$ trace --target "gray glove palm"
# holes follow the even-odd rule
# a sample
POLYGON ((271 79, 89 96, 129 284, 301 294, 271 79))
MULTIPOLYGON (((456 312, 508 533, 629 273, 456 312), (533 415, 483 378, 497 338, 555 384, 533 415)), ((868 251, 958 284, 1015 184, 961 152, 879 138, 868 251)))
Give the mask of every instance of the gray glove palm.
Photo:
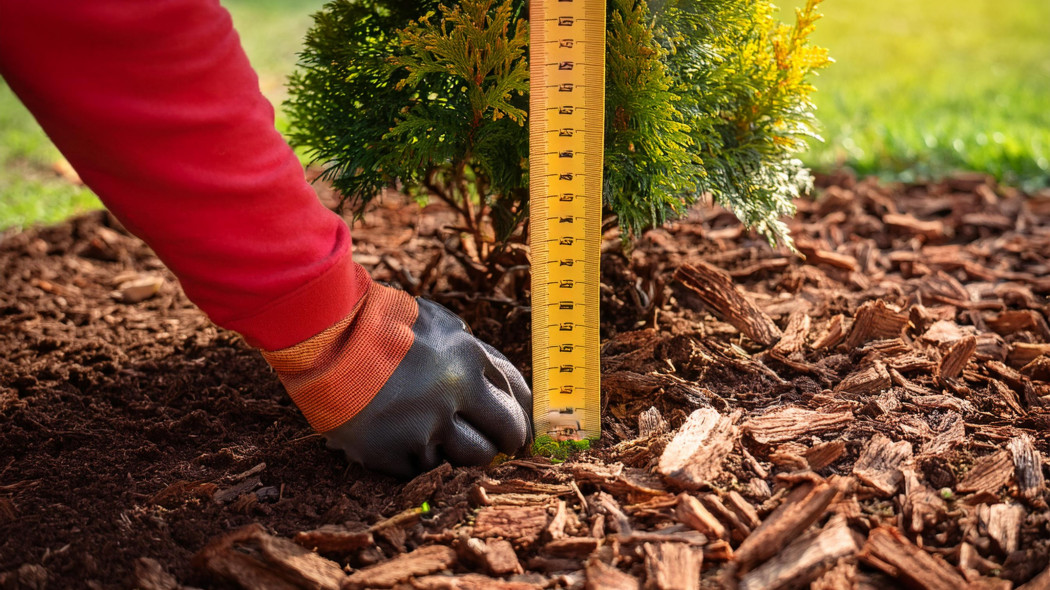
POLYGON ((372 400, 356 415, 338 428, 324 433, 329 447, 343 451, 349 459, 371 469, 400 477, 408 477, 433 468, 446 460, 455 465, 482 465, 490 462, 498 452, 513 453, 523 448, 532 438, 531 414, 532 394, 520 373, 503 355, 471 334, 462 320, 443 307, 431 301, 417 298, 419 314, 412 328, 414 340, 405 357, 372 400))

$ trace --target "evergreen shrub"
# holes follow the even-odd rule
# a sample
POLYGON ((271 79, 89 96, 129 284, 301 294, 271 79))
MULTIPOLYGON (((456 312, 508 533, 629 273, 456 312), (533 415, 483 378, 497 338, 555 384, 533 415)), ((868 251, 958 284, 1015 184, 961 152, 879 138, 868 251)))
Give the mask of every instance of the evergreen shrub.
MULTIPOLYGON (((477 273, 510 243, 525 239, 528 198, 528 14, 526 0, 463 0, 445 5, 433 0, 333 0, 317 13, 289 88, 290 142, 306 148, 355 214, 360 215, 370 200, 392 185, 423 200, 435 196, 455 207, 462 216, 460 231, 477 273)), ((702 195, 709 195, 772 241, 790 241, 780 217, 793 213, 792 200, 810 187, 810 176, 796 156, 816 133, 811 78, 830 62, 826 51, 810 42, 820 0, 809 0, 789 25, 778 20, 775 5, 762 0, 607 0, 606 127, 603 199, 628 239, 679 215, 702 195)))

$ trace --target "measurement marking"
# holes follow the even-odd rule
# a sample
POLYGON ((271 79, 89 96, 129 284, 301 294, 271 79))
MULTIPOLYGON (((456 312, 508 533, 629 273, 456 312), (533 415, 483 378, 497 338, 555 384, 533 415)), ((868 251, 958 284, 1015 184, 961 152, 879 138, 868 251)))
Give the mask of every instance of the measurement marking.
POLYGON ((571 289, 577 286, 582 286, 593 285, 593 282, 586 282, 579 280, 566 279, 564 280, 548 280, 546 284, 552 287, 557 285, 566 289, 571 289))

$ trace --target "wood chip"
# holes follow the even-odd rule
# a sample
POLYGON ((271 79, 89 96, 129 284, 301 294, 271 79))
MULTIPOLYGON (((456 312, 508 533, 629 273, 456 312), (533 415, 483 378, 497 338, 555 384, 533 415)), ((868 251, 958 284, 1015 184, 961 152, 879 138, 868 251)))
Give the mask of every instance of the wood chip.
POLYGON ((936 421, 937 433, 929 440, 920 447, 919 456, 926 456, 947 453, 957 448, 965 442, 965 422, 959 414, 952 410, 941 415, 940 420, 936 421))
POLYGON ((430 574, 452 567, 457 561, 455 550, 443 545, 431 545, 416 549, 384 562, 361 569, 349 576, 343 586, 343 590, 362 590, 366 588, 388 588, 414 577, 430 574))
POLYGON ((838 345, 846 336, 844 325, 845 317, 841 314, 834 315, 814 341, 813 348, 819 350, 826 348, 832 348, 838 345))
POLYGON ((698 499, 688 494, 684 493, 679 495, 675 515, 678 521, 702 533, 712 539, 724 539, 728 538, 727 532, 724 526, 715 516, 708 511, 698 499))
POLYGON ((658 463, 658 470, 661 475, 685 489, 697 489, 707 485, 721 473, 723 462, 732 450, 737 436, 737 430, 730 419, 709 408, 701 408, 693 412, 665 448, 658 463))
POLYGON ((730 490, 724 498, 724 502, 727 507, 735 513, 742 523, 752 530, 760 525, 761 521, 753 505, 745 499, 741 494, 734 490, 730 490))
POLYGON ((1020 540, 1021 526, 1026 516, 1026 511, 1022 505, 1013 503, 1009 504, 1001 503, 992 505, 982 504, 977 506, 977 518, 980 533, 990 538, 1001 555, 1007 556, 1017 550, 1020 540))
POLYGON ((807 264, 825 264, 833 267, 852 272, 856 271, 860 268, 855 257, 846 254, 842 254, 818 248, 813 245, 800 240, 797 244, 798 249, 804 255, 807 264))
POLYGON ((568 520, 567 508, 565 500, 559 500, 554 516, 551 519, 546 528, 547 538, 553 540, 564 538, 566 535, 564 530, 568 520))
POLYGON ((623 535, 627 535, 631 533, 633 528, 628 517, 624 514, 615 498, 609 494, 604 492, 598 492, 597 497, 596 508, 606 515, 611 528, 617 533, 623 535))
POLYGON ((452 466, 447 463, 443 463, 437 467, 425 473, 419 475, 406 484, 402 489, 399 498, 401 505, 417 506, 430 499, 433 494, 443 486, 444 482, 452 473, 452 466))
POLYGON ((728 274, 734 279, 742 279, 751 277, 764 271, 779 270, 790 266, 791 262, 789 258, 770 258, 761 260, 751 265, 741 268, 728 271, 728 274))
POLYGON ((317 529, 297 533, 293 539, 293 541, 303 547, 323 553, 348 553, 355 550, 372 545, 374 541, 371 533, 366 530, 353 531, 342 525, 324 525, 317 529))
POLYGON ((650 407, 649 409, 639 414, 638 421, 639 438, 646 438, 667 432, 668 426, 658 409, 654 407, 650 407))
POLYGON ((1050 339, 1050 328, 1041 314, 1034 310, 1007 310, 987 320, 987 326, 1000 335, 1009 336, 1018 332, 1027 331, 1037 334, 1045 341, 1050 339))
POLYGON ((619 534, 611 535, 607 539, 623 545, 638 545, 646 543, 683 543, 698 547, 703 547, 709 544, 709 539, 700 532, 693 530, 678 530, 678 527, 670 527, 657 531, 635 531, 628 534, 619 534))
POLYGON ((640 590, 640 584, 637 579, 613 567, 596 560, 590 560, 586 566, 586 581, 585 586, 586 590, 640 590))
POLYGON ((859 413, 874 417, 878 417, 891 414, 901 409, 902 405, 897 393, 892 390, 888 390, 880 393, 876 396, 869 399, 867 403, 863 406, 859 413))
POLYGON ((1001 450, 991 454, 978 458, 964 478, 956 487, 956 491, 963 493, 975 493, 996 495, 1003 486, 1009 482, 1014 473, 1014 466, 1011 455, 1007 450, 1001 450))
POLYGON ((644 586, 646 590, 700 590, 700 576, 703 558, 703 551, 685 544, 671 543, 664 543, 654 544, 646 543, 643 547, 645 558, 646 581, 644 586))
POLYGON ((853 474, 861 481, 874 488, 883 496, 890 496, 897 492, 903 478, 901 468, 913 455, 912 444, 906 441, 893 442, 883 434, 876 434, 868 443, 853 467, 853 474))
POLYGON ((578 484, 587 483, 593 484, 605 491, 618 495, 651 496, 660 496, 667 492, 662 481, 644 469, 625 467, 620 463, 606 464, 574 462, 563 465, 565 469, 571 471, 573 477, 578 484))
POLYGON ((962 374, 964 368, 977 349, 977 339, 973 336, 968 336, 953 343, 942 358, 939 367, 939 376, 949 378, 955 378, 962 374))
POLYGON ((711 493, 701 494, 698 498, 703 506, 720 521, 728 526, 731 538, 734 543, 742 542, 751 532, 754 526, 747 524, 723 503, 722 499, 718 495, 711 493))
POLYGON ((160 289, 164 284, 164 278, 155 276, 144 276, 134 280, 128 281, 121 284, 112 295, 114 299, 123 303, 132 304, 141 302, 151 298, 158 293, 160 289))
POLYGON ((985 332, 977 335, 977 350, 974 356, 979 360, 992 360, 1001 362, 1007 359, 1008 350, 1005 341, 997 334, 990 332, 985 332))
MULTIPOLYGON (((482 543, 484 549, 480 553, 481 560, 489 573, 498 576, 524 573, 511 543, 503 539, 489 538, 482 543)), ((471 540, 480 542, 477 538, 471 540)))
POLYGON ((862 561, 880 570, 911 588, 917 588, 923 590, 957 590, 968 587, 966 580, 959 575, 954 568, 939 558, 910 543, 896 528, 878 527, 871 531, 859 557, 862 561))
POLYGON ((944 222, 938 220, 926 221, 922 221, 909 214, 888 213, 882 216, 882 221, 889 227, 903 232, 921 237, 928 241, 939 241, 946 237, 946 230, 944 222))
POLYGON ((215 502, 221 504, 226 504, 249 492, 262 485, 261 479, 257 476, 252 476, 238 483, 215 492, 212 497, 215 502))
POLYGON ((1016 392, 1012 389, 1000 381, 993 379, 989 381, 989 393, 995 397, 1006 413, 1016 415, 1023 415, 1026 413, 1016 392))
POLYGON ((297 590, 301 588, 316 588, 320 590, 340 590, 347 577, 338 564, 322 557, 288 540, 268 535, 259 524, 252 524, 225 534, 213 540, 195 556, 193 562, 195 567, 211 575, 219 577, 248 590, 263 588, 278 590, 297 590))
POLYGON ((1037 358, 1044 355, 1050 355, 1050 343, 1030 343, 1018 342, 1010 345, 1009 352, 1006 360, 1011 367, 1019 369, 1033 361, 1037 358))
POLYGON ((829 569, 841 558, 856 554, 860 548, 846 522, 846 518, 838 517, 833 519, 822 530, 804 535, 793 541, 778 554, 767 562, 743 576, 739 585, 739 590, 776 590, 803 587, 829 569))
POLYGON ((809 464, 809 468, 814 471, 818 471, 830 465, 839 459, 845 451, 846 446, 844 440, 836 440, 828 442, 821 443, 814 446, 804 452, 803 456, 809 464))
POLYGON ((492 494, 536 494, 560 496, 568 496, 573 494, 572 486, 563 484, 549 484, 538 482, 525 481, 520 479, 502 480, 482 479, 480 485, 485 488, 486 492, 492 494))
POLYGON ((1015 474, 1020 494, 1026 500, 1035 504, 1043 504, 1042 496, 1045 490, 1045 480, 1043 475, 1041 453, 1034 448, 1033 439, 1029 434, 1023 434, 1008 441, 1007 446, 1011 454, 1015 469, 1015 474))
POLYGON ((585 558, 594 552, 601 544, 601 540, 591 537, 568 537, 556 541, 552 541, 546 544, 543 548, 544 552, 556 557, 585 558))
POLYGON ((942 347, 948 346, 966 337, 969 334, 961 327, 953 321, 947 320, 938 320, 931 325, 921 336, 921 340, 929 343, 935 346, 942 347))
POLYGON ((1020 368, 1021 373, 1034 381, 1050 382, 1050 356, 1040 356, 1020 368))
POLYGON ((810 590, 853 590, 857 588, 858 578, 858 570, 855 560, 847 558, 848 559, 842 559, 832 568, 821 575, 812 582, 810 586, 810 590))
POLYGON ((781 332, 774 322, 745 295, 733 282, 732 278, 724 271, 703 261, 696 261, 696 264, 684 264, 675 272, 675 279, 694 292, 711 308, 728 322, 760 345, 771 346, 780 338, 781 332))
POLYGON ((735 554, 738 563, 744 571, 776 554, 825 513, 830 505, 840 493, 837 487, 827 482, 819 483, 805 482, 794 489, 784 500, 738 548, 735 554))
POLYGON ((1050 590, 1050 567, 1048 567, 1026 583, 1016 588, 1015 590, 1050 590))
POLYGON ((903 470, 905 491, 902 508, 902 518, 910 532, 918 535, 928 528, 937 524, 947 511, 946 503, 936 492, 920 480, 914 469, 908 467, 903 470))
POLYGON ((805 435, 839 431, 854 421, 854 415, 848 410, 837 412, 824 412, 794 407, 786 407, 781 409, 777 409, 751 419, 743 425, 743 430, 749 433, 754 440, 762 444, 773 444, 793 441, 805 435))
POLYGON ((962 415, 970 416, 977 412, 973 404, 968 401, 949 395, 920 395, 910 397, 911 403, 922 408, 931 409, 951 410, 962 415))
POLYGON ((548 523, 548 516, 546 506, 540 505, 528 505, 524 506, 495 506, 482 508, 477 514, 474 529, 474 535, 481 538, 499 537, 510 540, 520 547, 533 544, 545 529, 548 523))
POLYGON ((792 313, 788 319, 788 323, 781 339, 771 348, 771 354, 776 358, 786 358, 802 350, 806 343, 806 338, 809 332, 811 321, 810 316, 807 311, 800 310, 792 313))
POLYGON ((835 387, 835 391, 862 395, 876 393, 889 388, 892 384, 891 376, 883 362, 876 361, 872 364, 856 371, 845 378, 835 387))
POLYGON ((845 344, 847 348, 852 349, 872 340, 891 339, 899 337, 908 323, 908 318, 907 314, 891 309, 882 299, 864 303, 858 310, 845 344))
POLYGON ((460 576, 430 575, 409 580, 410 586, 413 590, 542 590, 546 585, 520 581, 506 581, 478 574, 467 574, 460 576))

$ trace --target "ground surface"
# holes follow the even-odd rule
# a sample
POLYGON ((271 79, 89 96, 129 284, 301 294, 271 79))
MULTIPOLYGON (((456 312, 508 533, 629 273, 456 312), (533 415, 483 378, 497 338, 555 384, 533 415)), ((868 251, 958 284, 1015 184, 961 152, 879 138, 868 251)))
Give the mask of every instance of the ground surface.
MULTIPOLYGON (((520 459, 486 469, 439 469, 406 485, 347 466, 312 434, 260 357, 232 334, 217 330, 190 304, 151 252, 99 212, 56 226, 3 235, 0 245, 0 587, 175 588, 177 583, 203 588, 389 587, 401 582, 425 588, 690 587, 701 568, 704 587, 893 588, 1008 588, 1041 576, 1027 588, 1046 588, 1050 517, 1045 500, 1050 348, 1046 295, 1050 293, 1050 194, 1022 196, 967 176, 937 185, 884 187, 843 177, 802 208, 793 229, 806 260, 769 248, 717 208, 698 209, 686 220, 647 234, 627 256, 611 238, 603 258, 603 384, 606 422, 599 448, 560 466, 541 458, 520 459)), ((447 213, 390 202, 355 230, 356 257, 378 277, 431 295, 464 315, 480 336, 503 349, 527 373, 528 309, 510 297, 523 279, 511 273, 494 296, 468 297, 454 258, 445 253, 447 213)))

